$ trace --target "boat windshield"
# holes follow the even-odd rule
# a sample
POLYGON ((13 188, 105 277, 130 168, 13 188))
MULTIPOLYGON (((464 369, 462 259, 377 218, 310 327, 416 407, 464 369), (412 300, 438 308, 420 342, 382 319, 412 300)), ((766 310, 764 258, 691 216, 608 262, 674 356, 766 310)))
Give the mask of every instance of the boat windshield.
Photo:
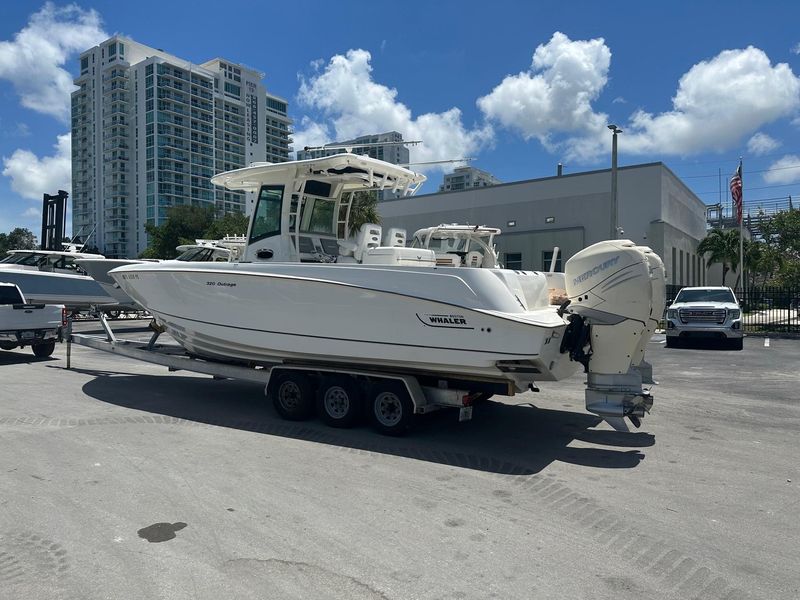
POLYGON ((228 262, 229 251, 225 249, 204 247, 194 247, 185 251, 176 258, 176 260, 187 262, 228 262))
POLYGON ((44 255, 24 253, 14 253, 3 259, 0 263, 7 264, 15 264, 29 266, 38 266, 46 260, 46 256, 44 255))
POLYGON ((334 214, 336 201, 323 198, 306 196, 303 211, 300 230, 301 233, 310 233, 326 235, 334 235, 334 214))

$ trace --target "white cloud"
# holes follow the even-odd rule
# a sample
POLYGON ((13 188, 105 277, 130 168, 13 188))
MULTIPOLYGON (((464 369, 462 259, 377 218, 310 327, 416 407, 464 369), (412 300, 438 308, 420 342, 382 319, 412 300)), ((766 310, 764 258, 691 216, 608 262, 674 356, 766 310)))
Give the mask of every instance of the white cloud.
POLYGON ((71 134, 59 135, 55 148, 55 153, 51 156, 39 157, 29 150, 18 149, 9 157, 3 157, 4 168, 2 174, 11 179, 11 188, 22 197, 33 200, 41 200, 43 192, 53 194, 60 189, 71 190, 71 134))
POLYGON ((317 147, 322 146, 331 142, 330 132, 328 127, 323 123, 319 123, 314 121, 305 115, 301 120, 298 129, 292 134, 293 140, 293 146, 295 151, 302 150, 306 147, 317 147))
POLYGON ((65 122, 69 119, 70 103, 70 93, 74 88, 71 74, 62 67, 71 55, 94 46, 108 36, 102 29, 99 14, 93 10, 86 11, 75 5, 58 7, 48 1, 39 11, 33 14, 25 27, 15 34, 13 41, 0 41, 0 77, 11 82, 20 98, 22 105, 37 112, 51 115, 65 122))
POLYGON ((751 155, 760 156, 768 153, 776 149, 781 146, 781 142, 764 133, 758 132, 749 139, 747 143, 747 152, 751 155))
POLYGON ((25 123, 20 122, 16 124, 14 131, 14 135, 20 137, 27 137, 31 134, 29 126, 25 123))
POLYGON ((628 102, 627 101, 624 97, 620 96, 618 96, 611 102, 614 104, 625 104, 628 102))
MULTIPOLYGON (((461 111, 455 107, 443 112, 422 114, 415 117, 407 106, 397 100, 397 90, 373 81, 370 52, 356 48, 343 55, 333 56, 323 70, 309 79, 301 78, 298 100, 302 106, 319 111, 322 117, 331 123, 335 141, 341 141, 367 134, 398 131, 408 140, 423 140, 424 143, 411 149, 413 161, 429 161, 459 158, 470 155, 492 140, 493 134, 489 126, 468 129, 463 123, 461 111)), ((297 140, 323 139, 328 136, 329 129, 318 119, 301 120, 301 128, 292 136, 297 140)), ((311 144, 296 142, 296 148, 311 144)))
POLYGON ((779 159, 770 165, 768 171, 763 174, 763 180, 769 184, 788 184, 800 181, 800 156, 788 154, 779 159))
POLYGON ((796 55, 800 55, 800 43, 796 43, 790 50, 791 52, 796 55))
POLYGON ((786 63, 771 65, 769 57, 761 50, 752 46, 742 50, 725 50, 712 59, 698 63, 681 77, 673 103, 673 110, 655 115, 640 110, 632 115, 625 141, 625 152, 687 155, 707 151, 722 151, 736 146, 744 136, 753 132, 763 125, 793 114, 800 106, 800 82, 786 63))
MULTIPOLYGON (((767 55, 758 48, 749 47, 745 49, 723 51, 712 59, 695 64, 680 79, 671 110, 655 114, 640 109, 634 112, 626 123, 615 121, 625 131, 619 147, 625 154, 673 155, 689 155, 707 151, 722 151, 738 146, 745 136, 751 135, 764 125, 794 114, 800 107, 800 81, 786 63, 772 65, 767 55)), ((536 47, 530 69, 507 77, 487 95, 478 99, 478 105, 488 118, 518 132, 526 139, 537 139, 548 151, 561 153, 567 160, 591 161, 608 152, 611 137, 606 129, 610 117, 592 107, 607 84, 611 52, 602 39, 573 41, 557 31, 547 43, 536 47)), ((611 104, 624 104, 624 98, 617 96, 611 104)), ((753 143, 764 142, 767 138, 756 138, 753 143)))
POLYGON ((37 219, 41 218, 42 213, 40 209, 34 207, 30 207, 24 211, 21 216, 27 218, 37 218, 37 219))
POLYGON ((509 75, 487 95, 478 99, 477 104, 486 117, 522 134, 525 139, 538 139, 545 147, 556 149, 551 135, 563 132, 591 137, 603 132, 608 121, 607 115, 595 113, 591 105, 606 84, 612 54, 602 38, 585 41, 574 41, 557 31, 548 43, 538 46, 533 55, 531 68, 516 75, 509 75))

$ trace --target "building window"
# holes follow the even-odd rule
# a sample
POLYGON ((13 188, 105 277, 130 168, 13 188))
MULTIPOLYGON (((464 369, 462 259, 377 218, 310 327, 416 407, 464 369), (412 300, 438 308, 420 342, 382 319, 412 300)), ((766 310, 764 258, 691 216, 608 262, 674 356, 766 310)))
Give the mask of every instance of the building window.
POLYGON ((111 43, 108 47, 108 54, 109 58, 116 55, 117 47, 116 43, 111 43))
POLYGON ((224 90, 226 94, 234 95, 235 97, 239 98, 241 94, 241 90, 240 86, 227 82, 225 82, 224 86, 224 90))
POLYGON ((671 273, 672 285, 677 285, 677 265, 676 248, 672 247, 671 273))
MULTIPOLYGON (((550 267, 553 257, 553 251, 542 251, 542 271, 549 271, 550 267)), ((555 265, 555 272, 563 272, 562 265, 562 257, 559 252, 555 265)))
POLYGON ((679 249, 679 281, 680 285, 684 285, 684 266, 683 251, 679 249))
POLYGON ((522 253, 505 253, 505 268, 512 270, 522 270, 522 253))

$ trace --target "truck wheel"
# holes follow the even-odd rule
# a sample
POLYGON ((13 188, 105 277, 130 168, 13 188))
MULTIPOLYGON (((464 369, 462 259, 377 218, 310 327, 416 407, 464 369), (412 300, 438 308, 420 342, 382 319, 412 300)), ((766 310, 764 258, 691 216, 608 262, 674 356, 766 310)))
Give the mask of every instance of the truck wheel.
POLYGON ((314 411, 314 387, 310 377, 302 373, 289 371, 279 374, 270 385, 270 393, 276 410, 282 418, 294 421, 306 420, 312 416, 314 411))
POLYGON ((374 428, 379 432, 386 435, 404 435, 408 430, 412 423, 414 407, 407 390, 401 382, 387 380, 373 385, 369 396, 369 414, 374 428))
POLYGON ((363 410, 363 395, 357 381, 350 377, 340 376, 326 376, 322 380, 318 389, 317 400, 317 412, 322 421, 333 427, 346 428, 354 426, 361 415, 363 410))
POLYGON ((676 346, 676 338, 666 337, 665 340, 665 347, 668 348, 675 348, 676 346))
POLYGON ((32 350, 35 356, 41 358, 49 357, 53 354, 55 347, 55 343, 56 342, 52 341, 39 344, 33 345, 32 350))
POLYGON ((743 350, 743 338, 734 338, 730 340, 729 339, 728 344, 730 349, 739 351, 743 350))

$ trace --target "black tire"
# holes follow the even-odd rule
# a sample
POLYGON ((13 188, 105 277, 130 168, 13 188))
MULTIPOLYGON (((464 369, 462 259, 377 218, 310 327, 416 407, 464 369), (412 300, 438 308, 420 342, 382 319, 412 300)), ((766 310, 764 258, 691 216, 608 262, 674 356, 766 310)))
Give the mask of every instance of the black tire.
POLYGON ((727 341, 730 349, 739 351, 743 350, 743 338, 734 338, 727 341))
POLYGON ((48 357, 52 355, 55 349, 55 341, 48 342, 37 344, 32 346, 32 350, 34 355, 39 358, 43 358, 48 357))
POLYGON ((363 393, 357 381, 351 377, 341 376, 325 376, 320 383, 317 394, 317 413, 322 421, 333 427, 342 428, 348 428, 354 426, 363 413, 363 393))
POLYGON ((1 343, 0 344, 0 349, 5 350, 11 350, 17 347, 17 345, 11 343, 5 342, 1 343))
POLYGON ((411 427, 414 415, 413 403, 404 384, 398 381, 387 380, 374 383, 368 396, 369 400, 368 411, 370 419, 375 430, 382 434, 395 436, 404 435, 411 427))
POLYGON ((677 338, 666 337, 665 346, 667 348, 675 348, 676 346, 677 338))
POLYGON ((116 320, 120 318, 122 314, 122 311, 118 310, 111 310, 106 313, 109 319, 114 320, 116 320))
POLYGON ((270 384, 270 395, 276 410, 282 418, 294 421, 306 420, 313 416, 314 410, 314 386, 311 378, 303 373, 288 371, 275 376, 274 380, 270 384))

